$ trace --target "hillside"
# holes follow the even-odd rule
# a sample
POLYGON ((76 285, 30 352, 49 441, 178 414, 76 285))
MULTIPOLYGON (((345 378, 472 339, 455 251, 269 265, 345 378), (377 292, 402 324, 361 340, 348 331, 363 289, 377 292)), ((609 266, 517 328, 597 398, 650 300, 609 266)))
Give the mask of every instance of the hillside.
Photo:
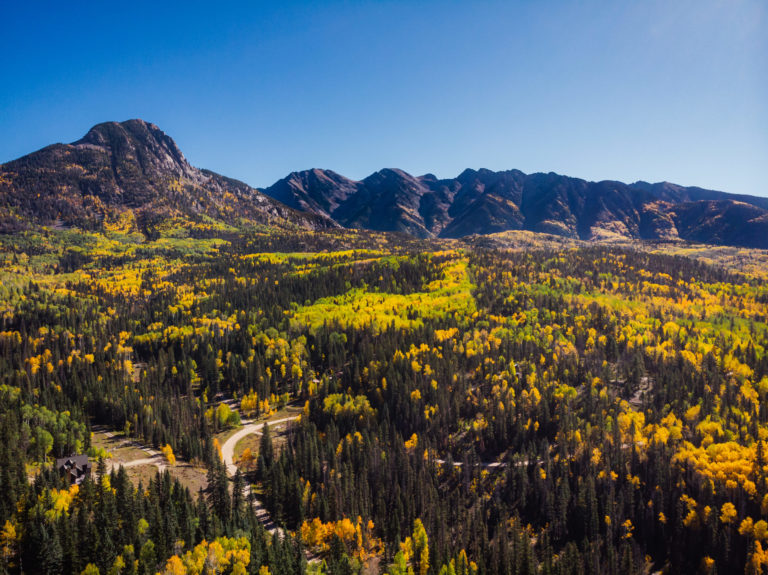
POLYGON ((0 235, 0 459, 0 516, 4 546, 0 570, 33 573, 201 573, 203 562, 218 561, 219 572, 291 574, 600 574, 695 573, 762 573, 768 564, 761 542, 768 540, 768 421, 763 406, 768 398, 768 251, 633 240, 609 246, 522 230, 456 240, 420 240, 404 235, 359 230, 216 229, 205 239, 163 230, 157 239, 106 231, 43 229, 0 235), (55 458, 88 452, 97 474, 72 487, 54 469, 55 458))
POLYGON ((454 179, 439 179, 431 174, 416 177, 398 169, 383 169, 357 182, 330 170, 315 169, 292 173, 261 192, 239 181, 190 165, 174 141, 156 126, 138 119, 120 123, 112 122, 96 125, 81 139, 70 144, 55 144, 0 166, 0 232, 11 232, 41 225, 65 228, 74 226, 92 230, 139 231, 148 237, 157 237, 160 228, 193 226, 204 229, 260 224, 288 228, 320 229, 337 227, 399 232, 419 238, 459 238, 521 229, 589 241, 680 240, 721 245, 768 248, 768 198, 740 195, 667 183, 591 181, 551 173, 526 174, 518 170, 500 171, 467 169, 454 179))
POLYGON ((164 221, 174 218, 215 226, 226 224, 251 223, 297 226, 313 229, 335 225, 324 217, 295 211, 241 182, 190 165, 173 140, 156 126, 141 120, 130 120, 122 123, 110 122, 96 125, 81 139, 70 144, 55 144, 0 166, 0 231, 14 231, 36 224, 64 227, 75 226, 91 229, 108 228, 149 233, 164 221))
POLYGON ((629 184, 613 181, 592 182, 553 173, 525 174, 519 171, 466 170, 454 179, 438 179, 431 174, 415 177, 397 169, 384 169, 360 181, 352 181, 332 171, 315 170, 293 173, 263 191, 297 209, 329 216, 344 227, 403 232, 423 238, 434 237, 456 238, 474 234, 488 234, 511 230, 528 230, 587 240, 621 240, 625 239, 686 240, 716 244, 768 248, 768 198, 732 194, 694 187, 684 187, 668 183, 651 184, 644 182, 629 184))

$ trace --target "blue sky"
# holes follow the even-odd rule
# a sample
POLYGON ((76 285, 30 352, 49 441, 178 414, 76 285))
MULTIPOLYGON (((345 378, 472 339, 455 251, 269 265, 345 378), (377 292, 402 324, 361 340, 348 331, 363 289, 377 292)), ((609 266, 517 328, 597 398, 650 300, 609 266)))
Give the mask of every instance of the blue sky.
POLYGON ((658 180, 768 196, 768 3, 763 0, 705 0, 436 2, 422 0, 411 2, 123 2, 8 2, 3 7, 3 33, 0 37, 0 163, 52 143, 78 140, 94 123, 139 117, 155 123, 175 139, 191 163, 263 187, 295 170, 321 167, 358 179, 384 167, 399 167, 411 173, 453 177, 466 167, 556 172, 588 179, 658 180))

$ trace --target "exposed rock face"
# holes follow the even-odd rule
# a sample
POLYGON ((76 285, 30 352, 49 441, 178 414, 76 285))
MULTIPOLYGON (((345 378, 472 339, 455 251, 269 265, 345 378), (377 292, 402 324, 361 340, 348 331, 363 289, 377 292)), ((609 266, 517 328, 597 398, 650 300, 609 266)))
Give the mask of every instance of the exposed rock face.
POLYGON ((519 171, 464 170, 457 178, 441 180, 430 174, 414 177, 400 170, 385 169, 357 182, 331 172, 319 170, 294 173, 264 191, 294 208, 328 215, 344 227, 404 232, 420 237, 456 237, 522 229, 588 240, 633 239, 682 239, 711 243, 768 248, 765 225, 768 218, 768 198, 738 195, 692 187, 688 188, 665 182, 654 184, 639 182, 630 185, 614 181, 590 182, 553 173, 525 174, 519 171))
POLYGON ((55 144, 11 162, 0 166, 0 229, 14 230, 30 223, 72 225, 94 228, 129 212, 141 230, 164 218, 181 216, 200 220, 207 217, 229 223, 245 220, 261 223, 290 223, 311 228, 335 226, 328 218, 291 209, 245 184, 190 165, 173 140, 156 126, 139 119, 120 123, 112 122, 96 125, 80 140, 71 144, 55 144))
POLYGON ((0 166, 0 231, 12 231, 36 224, 96 228, 126 218, 134 228, 146 232, 168 218, 180 217, 200 222, 211 220, 232 224, 255 223, 313 229, 339 227, 401 232, 422 238, 457 237, 522 229, 587 240, 634 239, 681 239, 707 243, 768 248, 768 198, 738 195, 662 182, 654 184, 640 181, 630 185, 613 181, 590 182, 553 173, 525 174, 519 171, 464 170, 457 178, 440 180, 431 174, 415 177, 399 169, 384 169, 356 182, 329 170, 316 169, 293 173, 261 192, 242 182, 191 166, 174 141, 156 126, 138 119, 120 123, 110 122, 94 126, 83 138, 71 144, 56 144, 0 166))

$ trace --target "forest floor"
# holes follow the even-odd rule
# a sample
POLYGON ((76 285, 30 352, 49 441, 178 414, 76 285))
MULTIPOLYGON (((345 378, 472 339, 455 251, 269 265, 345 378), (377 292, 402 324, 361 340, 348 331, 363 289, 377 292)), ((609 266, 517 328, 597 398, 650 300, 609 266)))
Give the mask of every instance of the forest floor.
MULTIPOLYGON (((237 442, 234 448, 234 452, 233 461, 240 462, 243 453, 247 448, 251 450, 254 461, 258 458, 258 455, 261 433, 260 431, 245 436, 237 442)), ((267 417, 263 421, 270 422, 282 420, 286 418, 294 419, 300 415, 302 410, 297 406, 289 405, 267 417)), ((275 453, 279 453, 286 441, 284 434, 280 432, 283 426, 275 426, 276 433, 272 436, 272 442, 275 453)))
POLYGON ((193 496, 197 496, 198 490, 207 488, 207 471, 203 466, 184 461, 177 460, 176 465, 170 466, 165 457, 157 450, 140 444, 131 439, 125 437, 122 432, 113 432, 102 429, 94 429, 92 439, 92 445, 97 448, 102 448, 112 456, 105 460, 108 472, 121 466, 125 468, 129 478, 135 486, 142 483, 146 486, 157 471, 168 470, 170 474, 188 488, 193 496))
POLYGON ((279 418, 277 413, 267 419, 257 422, 244 421, 244 425, 235 433, 233 434, 222 444, 221 449, 222 458, 230 475, 234 475, 237 470, 237 466, 234 462, 235 449, 238 443, 248 436, 256 434, 260 435, 265 425, 279 429, 280 425, 297 419, 298 414, 285 417, 279 418))

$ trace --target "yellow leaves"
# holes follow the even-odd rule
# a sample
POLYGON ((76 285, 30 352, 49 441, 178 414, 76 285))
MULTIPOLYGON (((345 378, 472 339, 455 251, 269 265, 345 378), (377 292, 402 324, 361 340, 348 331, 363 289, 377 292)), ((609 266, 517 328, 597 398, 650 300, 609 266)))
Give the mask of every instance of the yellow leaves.
POLYGON ((676 441, 682 438, 682 432, 683 422, 672 412, 671 412, 661 420, 660 424, 668 430, 668 440, 676 441))
POLYGON ((671 434, 669 429, 665 427, 661 426, 654 426, 654 432, 652 440, 655 443, 667 444, 667 442, 671 434))
POLYGON ((365 395, 360 395, 352 396, 345 393, 331 394, 324 398, 323 409, 326 413, 329 413, 335 417, 344 416, 351 416, 367 417, 375 415, 375 410, 372 408, 368 399, 365 395))
POLYGON ((470 316, 477 310, 471 292, 473 286, 469 277, 468 262, 462 258, 445 262, 442 270, 443 274, 441 279, 430 283, 423 292, 418 292, 405 295, 380 292, 370 292, 360 288, 352 289, 344 295, 321 298, 311 305, 300 307, 292 313, 291 326, 308 326, 314 330, 326 323, 359 328, 369 327, 378 332, 392 325, 396 328, 411 328, 423 325, 423 319, 441 318, 451 313, 470 316))
POLYGON ((757 390, 760 396, 765 397, 768 393, 768 376, 764 376, 757 385, 757 390))
POLYGON ((752 386, 749 382, 745 380, 740 387, 740 393, 746 403, 750 404, 751 411, 756 412, 759 407, 759 397, 758 393, 752 386))
POLYGON ((758 574, 765 572, 764 566, 768 566, 768 556, 763 549, 760 541, 755 540, 753 544, 753 552, 749 555, 745 572, 752 574, 758 574))
POLYGON ((529 406, 534 407, 538 406, 541 400, 541 394, 537 387, 532 387, 530 392, 523 390, 521 397, 522 401, 527 401, 529 406))
POLYGON ((746 517, 741 523, 738 529, 739 534, 746 536, 751 536, 753 532, 754 527, 754 523, 752 517, 746 517))
POLYGON ((768 523, 764 520, 760 520, 755 523, 753 529, 753 534, 756 540, 764 541, 764 540, 768 539, 768 523))
POLYGON ((697 370, 698 370, 701 363, 701 357, 686 349, 684 349, 679 352, 680 357, 689 364, 697 370))
POLYGON ((699 517, 695 510, 690 510, 686 516, 683 520, 683 524, 687 527, 694 529, 698 529, 700 525, 699 521, 699 517))
POLYGON ((667 523, 667 519, 664 513, 663 512, 659 512, 658 517, 659 522, 663 524, 665 524, 667 523))
POLYGON ((645 425, 645 417, 644 413, 633 410, 626 405, 626 410, 621 412, 617 417, 617 421, 620 430, 622 442, 636 444, 645 444, 645 439, 642 432, 645 425), (634 435, 632 432, 634 427, 634 435))
POLYGON ((478 413, 472 423, 472 427, 473 431, 477 434, 488 427, 488 423, 483 414, 478 413))
POLYGON ((213 440, 213 446, 220 459, 222 458, 222 452, 220 443, 218 438, 214 437, 213 440))
POLYGON ((205 540, 181 556, 175 555, 168 559, 162 575, 179 575, 183 574, 198 575, 205 573, 221 573, 226 572, 242 574, 247 573, 246 569, 250 562, 250 543, 246 537, 236 538, 220 537, 209 543, 205 540))
POLYGON ((622 539, 629 539, 633 536, 634 526, 631 520, 627 518, 622 524, 623 533, 622 535, 622 539))
POLYGON ((252 390, 244 396, 240 401, 240 409, 245 415, 252 416, 257 412, 259 405, 259 394, 252 390))
POLYGON ((163 575, 186 575, 188 572, 181 559, 181 558, 176 555, 172 555, 167 561, 164 570, 160 573, 163 575))
POLYGON ((169 465, 174 466, 176 463, 176 458, 173 452, 172 447, 168 444, 167 444, 161 448, 161 450, 169 465))
POLYGON ((411 401, 414 402, 419 402, 421 399, 421 394, 420 390, 416 389, 416 390, 412 391, 410 395, 411 401))
POLYGON ((706 419, 700 422, 696 427, 697 432, 702 435, 702 446, 706 447, 706 446, 723 437, 724 433, 722 425, 719 421, 712 421, 711 416, 708 415, 706 419))
POLYGON ((408 441, 407 439, 404 443, 405 447, 405 449, 410 451, 411 450, 415 448, 418 444, 418 436, 415 432, 408 441))
POLYGON ((19 535, 17 527, 15 523, 7 519, 0 533, 0 546, 2 546, 2 552, 4 560, 7 562, 16 554, 16 547, 19 541, 19 535))
POLYGON ((251 463, 254 459, 253 453, 249 447, 246 447, 241 455, 240 460, 241 464, 247 465, 251 463))
POLYGON ((304 521, 300 528, 302 540, 308 547, 316 549, 323 553, 329 550, 329 541, 333 536, 337 536, 346 544, 355 549, 357 542, 357 530, 354 524, 347 518, 334 522, 322 523, 319 518, 315 518, 310 521, 304 521))
POLYGON ((140 518, 137 523, 137 531, 140 535, 144 535, 147 531, 149 528, 149 524, 146 519, 142 518, 140 518))
POLYGON ((421 520, 418 518, 414 520, 414 527, 412 536, 415 556, 418 567, 418 571, 419 575, 427 575, 429 568, 429 558, 428 537, 421 520))
POLYGON ((39 371, 40 365, 41 360, 39 356, 34 356, 36 357, 31 357, 26 360, 29 365, 31 375, 35 375, 39 371))
POLYGON ((723 366, 727 373, 738 380, 750 379, 753 375, 752 369, 748 366, 742 363, 730 353, 723 358, 723 366))
POLYGON ((641 482, 640 477, 635 475, 629 474, 627 474, 626 477, 628 483, 632 485, 635 489, 639 489, 641 484, 641 482))
POLYGON ((750 496, 756 496, 756 487, 752 478, 755 456, 755 445, 747 447, 733 441, 728 442, 713 443, 706 446, 696 447, 689 442, 684 442, 673 458, 673 462, 690 466, 703 476, 710 478, 730 489, 740 487, 750 496))
POLYGON ((732 502, 727 502, 722 505, 721 509, 720 520, 723 524, 732 524, 736 520, 737 516, 737 511, 732 502))
MULTIPOLYGON (((71 506, 75 498, 79 492, 79 486, 74 485, 67 489, 58 490, 54 488, 49 491, 51 507, 45 510, 45 517, 48 522, 53 522, 63 515, 68 515, 71 506)), ((38 495, 38 500, 41 504, 45 501, 44 494, 38 495)))
POLYGON ((440 329, 435 330, 435 337, 437 341, 442 342, 446 341, 446 340, 454 338, 458 333, 458 329, 454 327, 446 330, 440 329))
POLYGON ((697 420, 699 417, 701 409, 701 404, 694 406, 685 411, 684 417, 689 423, 697 420))
POLYGON ((571 386, 563 384, 557 386, 554 392, 554 398, 559 401, 572 400, 577 397, 577 390, 571 386))
POLYGON ((345 445, 350 447, 354 444, 361 445, 363 444, 363 437, 359 431, 355 431, 352 435, 352 433, 347 434, 339 443, 337 446, 336 453, 337 456, 341 455, 343 449, 345 445))

